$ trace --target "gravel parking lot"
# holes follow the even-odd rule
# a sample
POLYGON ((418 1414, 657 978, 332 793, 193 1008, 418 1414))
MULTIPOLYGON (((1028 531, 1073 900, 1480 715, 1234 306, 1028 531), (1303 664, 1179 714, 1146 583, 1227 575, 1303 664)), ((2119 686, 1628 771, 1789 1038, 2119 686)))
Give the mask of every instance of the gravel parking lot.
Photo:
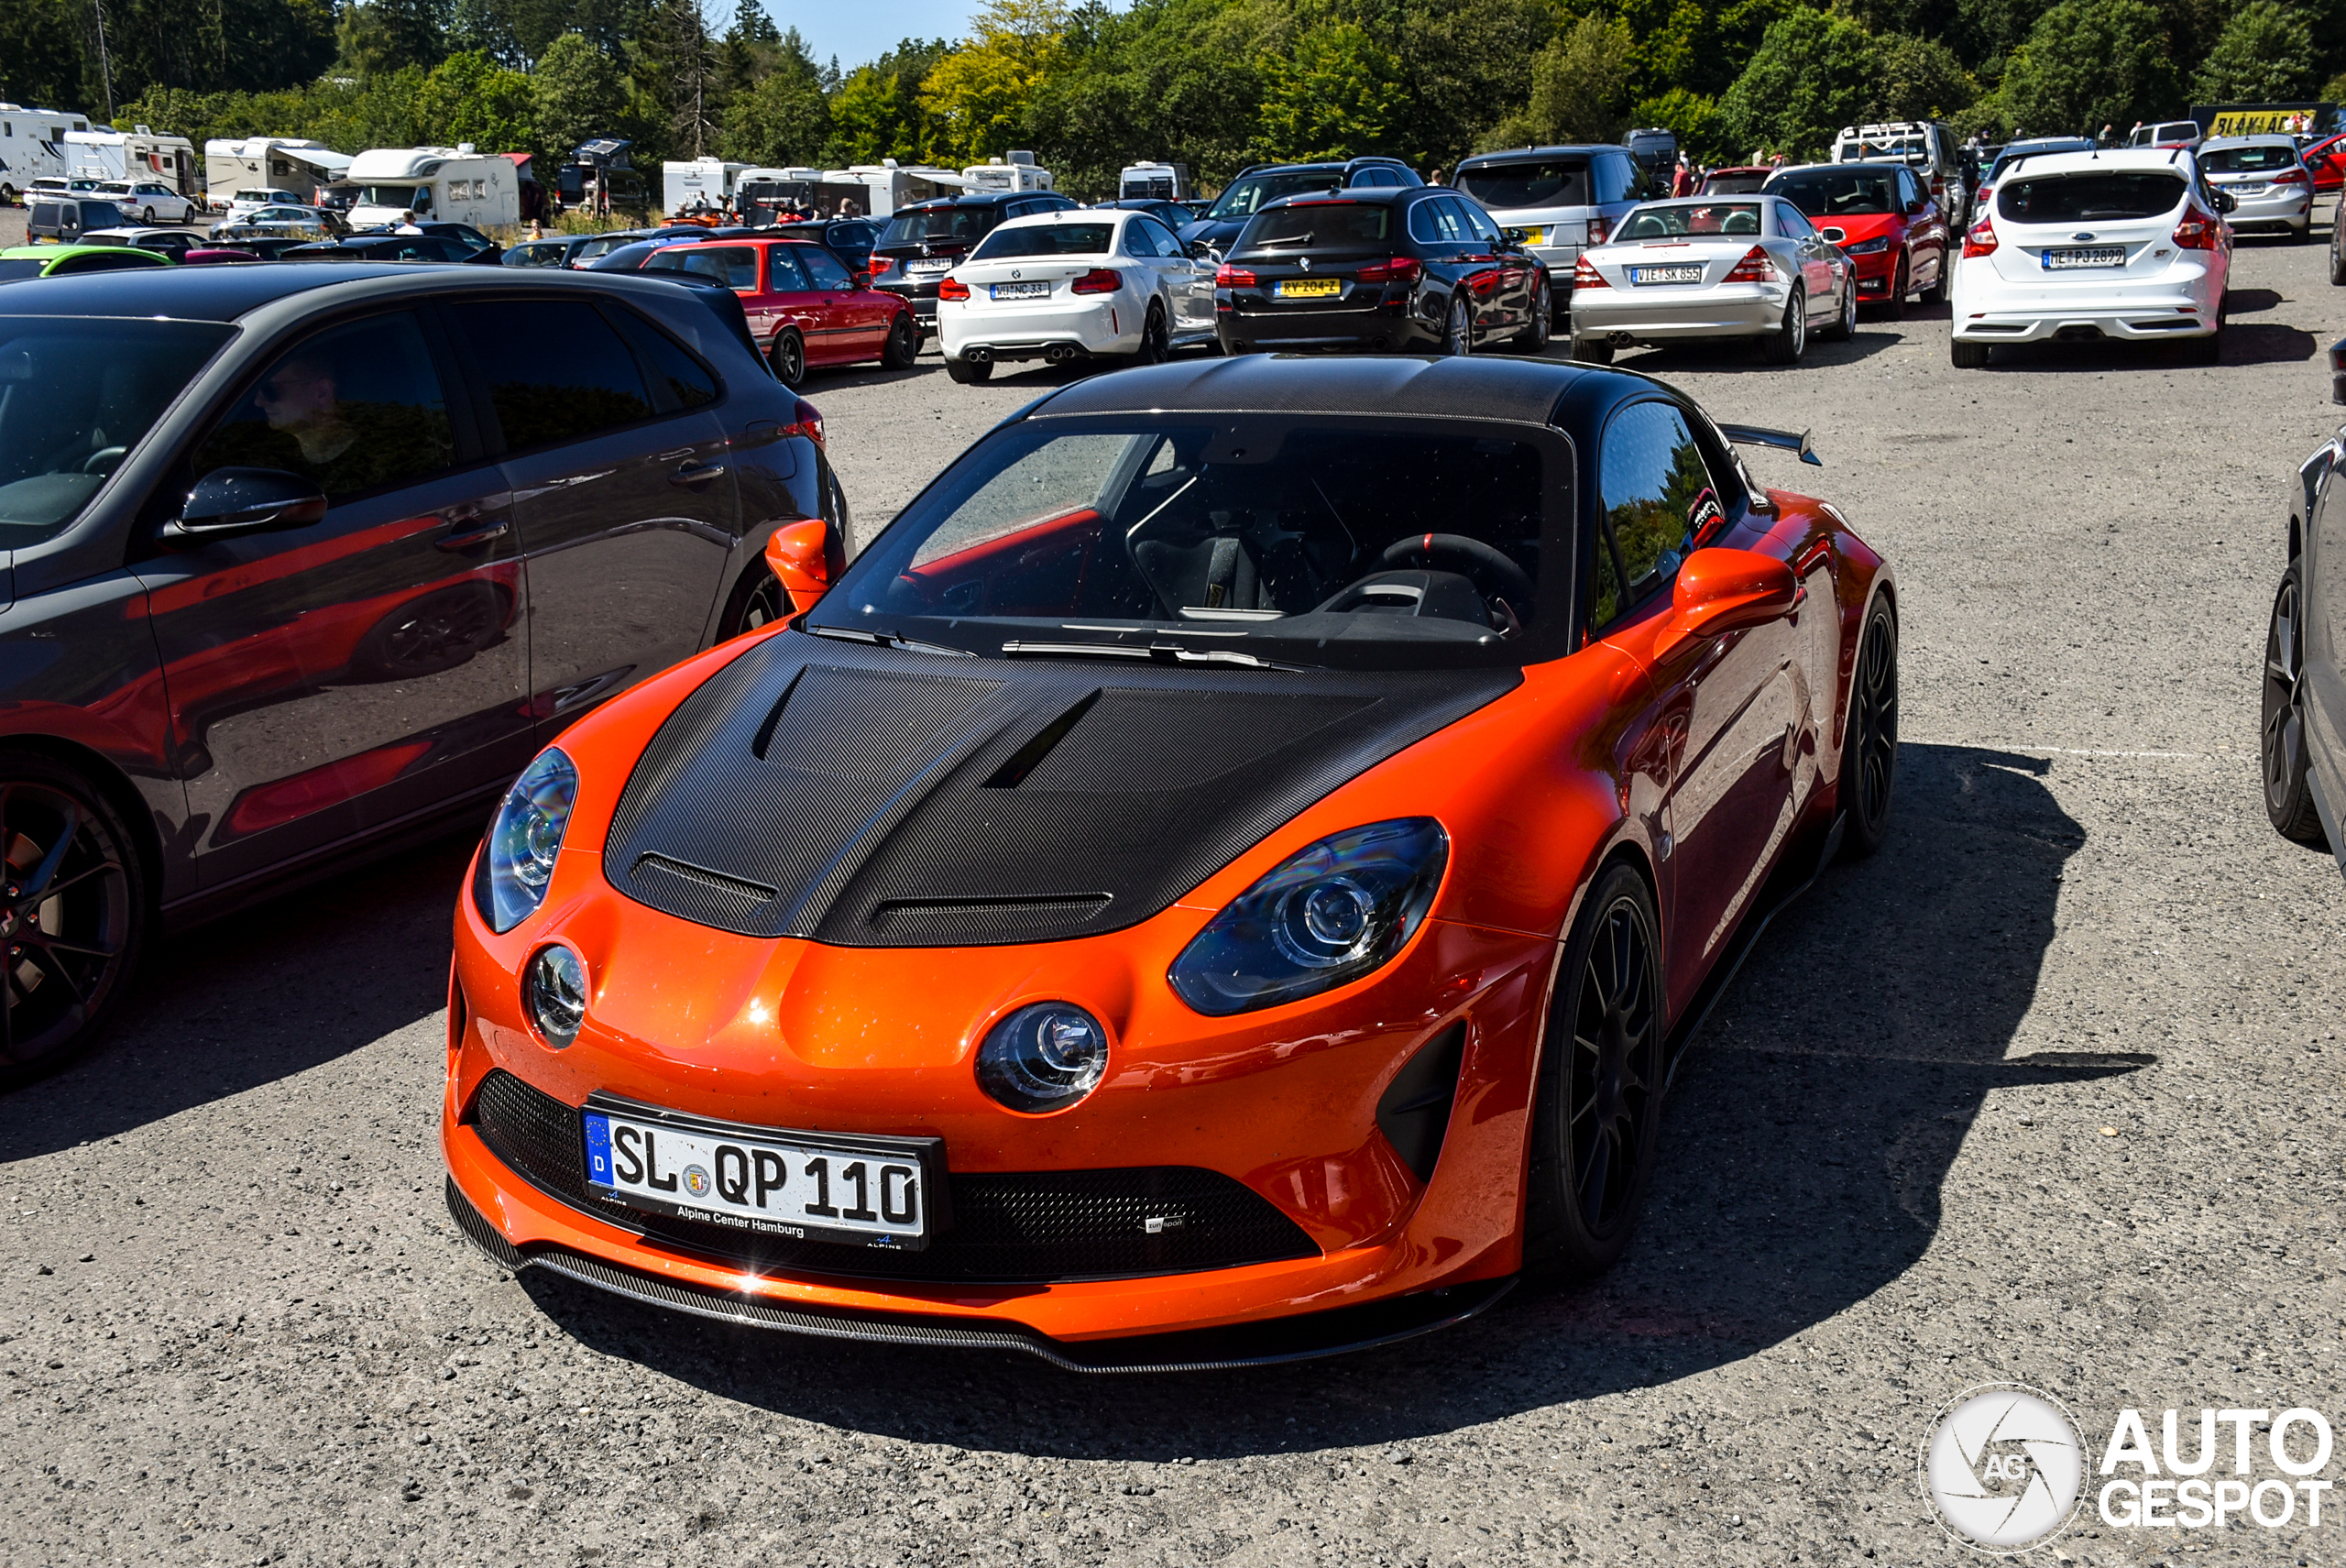
MULTIPOLYGON (((2295 467, 2339 422, 2318 350, 2346 332, 2320 247, 2242 243, 2225 363, 2196 369, 2147 351, 2045 346, 1981 373, 1950 369, 1944 306, 1877 321, 1786 370, 1739 354, 1639 353, 1621 362, 1686 385, 1717 418, 1813 429, 1825 468, 1755 455, 1763 479, 1834 499, 1901 574, 1905 685, 1899 818, 1880 856, 1828 872, 1757 950, 1701 1039, 1670 1111, 1649 1220, 1622 1267, 1594 1288, 1518 1295, 1462 1330, 1338 1361, 1243 1375, 1082 1380, 1021 1360, 834 1344, 672 1319, 486 1262, 445 1217, 435 1128, 450 906, 469 846, 454 844, 292 896, 166 945, 111 1041, 73 1069, 0 1102, 1 1564, 718 1564, 1941 1563, 1959 1556, 1916 1488, 1916 1448, 1944 1400, 1982 1379, 2018 1379, 2055 1392, 2095 1443, 2122 1409, 2240 1408, 2340 1409, 2341 1046, 2339 868, 2269 830, 2257 794, 2257 670, 2295 467)), ((957 388, 930 352, 912 372, 817 375, 812 386, 864 539, 971 438, 1063 377, 1043 369, 957 388)), ((2088 1507, 2059 1551, 2079 1563, 2346 1561, 2341 1501, 2317 1529, 2113 1530, 2088 1507)))

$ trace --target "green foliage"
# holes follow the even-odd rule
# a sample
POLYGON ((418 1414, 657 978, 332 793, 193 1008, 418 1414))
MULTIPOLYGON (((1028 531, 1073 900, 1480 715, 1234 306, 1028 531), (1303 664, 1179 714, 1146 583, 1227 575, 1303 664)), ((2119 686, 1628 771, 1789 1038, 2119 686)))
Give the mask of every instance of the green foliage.
POLYGON ((2194 101, 2208 103, 2290 101, 2307 96, 2318 77, 2312 30, 2303 16, 2275 0, 2248 0, 2235 12, 2193 80, 2194 101))
POLYGON ((762 74, 745 90, 735 91, 725 113, 723 155, 729 159, 769 166, 814 165, 822 158, 831 137, 831 121, 820 71, 808 53, 803 39, 795 28, 758 53, 762 74))
POLYGON ((1748 151, 1763 148, 1803 159, 1824 157, 1840 127, 1861 121, 1875 94, 1882 60, 1881 45, 1857 22, 1836 15, 1801 8, 1770 25, 1749 65, 1719 102, 1721 130, 1738 158, 1748 151))
POLYGON ((1629 104, 1636 40, 1628 24, 1596 11, 1580 18, 1567 33, 1551 41, 1532 60, 1530 94, 1527 107, 1498 124, 1488 140, 1501 146, 1616 140, 1627 126, 1624 112, 1629 104))
POLYGON ((1674 88, 1659 96, 1639 101, 1630 115, 1637 126, 1667 127, 1676 134, 1681 148, 1693 157, 1714 162, 1727 154, 1715 100, 1682 88, 1674 88))
POLYGON ((956 166, 1003 154, 1022 139, 1027 111, 1043 82, 1064 64, 1069 12, 1061 0, 992 0, 973 19, 974 38, 950 51, 931 68, 918 91, 919 104, 933 123, 933 133, 947 160, 956 166))
POLYGON ((825 162, 839 165, 875 164, 891 156, 907 163, 934 161, 938 140, 929 115, 920 103, 920 89, 931 68, 949 51, 946 41, 906 39, 882 59, 849 73, 830 98, 831 139, 825 162))
POLYGON ((532 79, 537 112, 537 142, 557 156, 565 156, 583 140, 609 132, 626 112, 627 93, 619 71, 610 60, 580 33, 566 33, 549 43, 540 58, 532 79))
POLYGON ((1256 146, 1261 159, 1341 159, 1383 150, 1401 108, 1400 62, 1354 23, 1336 22, 1311 27, 1297 38, 1290 52, 1263 61, 1263 93, 1256 114, 1256 146))
POLYGON ((1970 107, 1979 97, 1979 85, 1951 48, 1936 39, 1897 34, 1880 37, 1878 72, 1862 117, 1869 121, 1948 117, 1970 107))
POLYGON ((2176 114, 2183 101, 2178 75, 2170 55, 2162 16, 2143 0, 2065 0, 2041 16, 2008 64, 1997 102, 2002 124, 2033 135, 2091 134, 2106 124, 2121 128, 2176 114))

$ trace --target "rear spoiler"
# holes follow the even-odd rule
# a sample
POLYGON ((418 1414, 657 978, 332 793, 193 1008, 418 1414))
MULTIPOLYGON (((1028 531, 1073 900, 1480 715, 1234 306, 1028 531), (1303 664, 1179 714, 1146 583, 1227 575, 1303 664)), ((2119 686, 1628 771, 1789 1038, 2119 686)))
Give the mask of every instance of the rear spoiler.
POLYGON ((1716 429, 1731 442, 1741 444, 1770 447, 1795 453, 1803 463, 1822 466, 1822 461, 1813 451, 1809 432, 1792 433, 1767 428, 1721 422, 1716 429))

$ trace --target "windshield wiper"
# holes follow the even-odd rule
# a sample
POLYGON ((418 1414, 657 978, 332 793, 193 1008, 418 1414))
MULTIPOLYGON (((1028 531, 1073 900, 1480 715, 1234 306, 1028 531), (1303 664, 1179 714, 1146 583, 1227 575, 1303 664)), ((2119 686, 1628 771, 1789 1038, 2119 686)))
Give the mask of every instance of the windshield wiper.
POLYGON ((907 651, 959 658, 976 658, 976 653, 967 650, 913 640, 892 631, 870 631, 843 628, 817 626, 810 623, 802 628, 806 633, 833 639, 868 643, 907 651))
POLYGON ((1131 644, 1011 641, 1002 643, 1002 653, 1010 656, 1133 659, 1175 664, 1222 663, 1258 669, 1303 672, 1309 667, 1274 661, 1233 649, 1195 649, 1162 640, 1143 647, 1131 644))

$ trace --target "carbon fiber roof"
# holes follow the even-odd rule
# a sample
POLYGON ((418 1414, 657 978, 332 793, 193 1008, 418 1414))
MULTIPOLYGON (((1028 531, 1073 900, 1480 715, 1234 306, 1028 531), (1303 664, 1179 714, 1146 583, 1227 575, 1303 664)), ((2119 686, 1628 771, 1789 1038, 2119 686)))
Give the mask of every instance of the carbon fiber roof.
POLYGON ((1587 377, 1611 373, 1559 362, 1493 357, 1241 356, 1175 362, 1087 378, 1034 408, 1031 418, 1158 412, 1359 413, 1408 417, 1475 418, 1547 424, 1565 392, 1587 377))

